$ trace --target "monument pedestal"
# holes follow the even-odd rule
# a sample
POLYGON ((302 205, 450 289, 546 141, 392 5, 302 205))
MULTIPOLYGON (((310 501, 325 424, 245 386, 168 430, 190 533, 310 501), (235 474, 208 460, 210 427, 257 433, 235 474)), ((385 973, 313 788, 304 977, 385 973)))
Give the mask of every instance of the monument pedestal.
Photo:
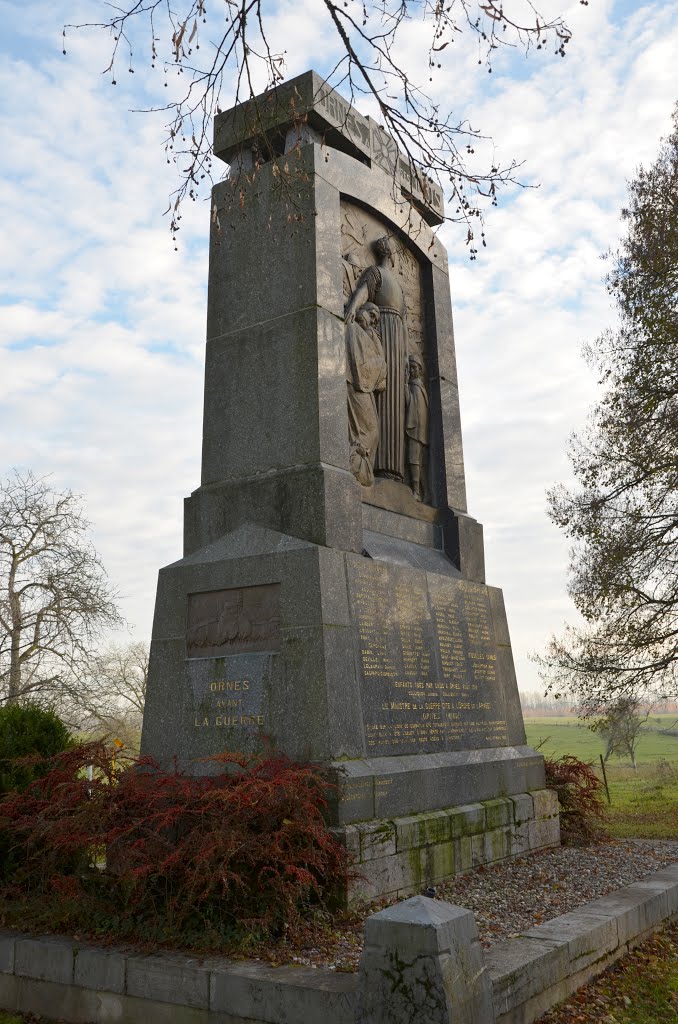
MULTIPOLYGON (((257 750, 264 742, 298 760, 332 767, 336 785, 327 815, 336 835, 354 853, 358 874, 348 895, 366 898, 417 892, 454 874, 559 842, 557 800, 544 786, 543 758, 526 746, 501 592, 475 582, 406 565, 325 548, 259 527, 244 526, 160 572, 157 627, 153 648, 155 678, 162 677, 163 686, 150 688, 144 726, 144 752, 176 757, 182 767, 199 774, 216 768, 207 758, 222 750, 257 750), (231 622, 231 636, 223 638, 218 622, 231 622)), ((443 553, 408 541, 400 555, 435 562, 443 553)))
MULTIPOLYGON (((557 794, 547 789, 536 789, 509 796, 476 801, 416 814, 380 818, 332 828, 333 835, 353 853, 356 876, 351 882, 346 897, 371 900, 385 895, 404 896, 424 892, 428 888, 467 871, 558 844, 560 840, 557 794)), ((533 752, 528 748, 500 751, 500 756, 517 761, 533 752)), ((463 755, 459 764, 450 763, 448 767, 457 780, 456 768, 463 768, 466 759, 463 755)))
POLYGON ((526 745, 502 594, 485 583, 482 527, 467 513, 446 256, 429 226, 441 219, 442 198, 431 184, 419 189, 388 137, 310 73, 263 96, 255 110, 240 107, 217 118, 215 151, 240 167, 253 143, 271 158, 246 177, 214 187, 201 486, 186 500, 184 558, 160 570, 141 751, 195 773, 216 770, 208 758, 224 750, 255 751, 269 745, 297 760, 322 764, 333 771, 337 785, 328 813, 330 824, 358 859, 365 895, 412 891, 462 870, 557 841, 557 808, 544 790, 543 758, 526 745), (381 476, 365 438, 376 436, 404 432, 392 451, 406 454, 405 482, 381 476), (396 414, 373 394, 386 380, 396 395, 396 414), (302 146, 294 130, 300 116, 307 128, 302 146))

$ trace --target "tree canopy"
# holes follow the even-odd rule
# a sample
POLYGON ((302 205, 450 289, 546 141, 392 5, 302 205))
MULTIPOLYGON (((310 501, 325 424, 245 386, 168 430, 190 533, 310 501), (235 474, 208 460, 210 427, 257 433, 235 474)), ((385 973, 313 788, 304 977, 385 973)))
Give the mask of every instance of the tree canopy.
POLYGON ((640 698, 636 696, 621 696, 606 706, 604 715, 591 723, 589 728, 600 736, 606 742, 605 762, 612 754, 621 757, 628 756, 634 769, 636 768, 636 751, 643 728, 650 715, 650 708, 642 712, 640 698))
MULTIPOLYGON (((336 44, 337 59, 327 77, 330 84, 340 89, 354 103, 367 96, 376 103, 380 120, 423 178, 434 177, 448 194, 448 217, 468 223, 467 244, 474 242, 474 229, 486 204, 496 204, 498 187, 515 180, 516 160, 501 167, 492 154, 484 167, 471 164, 474 148, 483 137, 464 114, 435 99, 435 79, 459 47, 452 44, 466 34, 478 40, 478 66, 490 73, 496 53, 508 47, 549 52, 563 58, 572 34, 562 17, 544 18, 530 0, 312 0, 317 8, 317 30, 320 36, 325 25, 336 44), (407 49, 420 34, 423 41, 415 56, 426 72, 415 72, 407 49)), ((70 30, 87 28, 107 30, 112 36, 111 60, 106 70, 115 85, 118 75, 139 67, 138 58, 160 73, 158 96, 162 96, 169 71, 183 76, 178 99, 159 99, 156 109, 167 109, 169 116, 165 146, 167 157, 178 166, 179 184, 170 204, 173 231, 178 231, 182 199, 196 199, 212 175, 210 127, 213 115, 275 87, 285 76, 285 18, 280 6, 258 0, 226 0, 208 13, 207 0, 183 0, 172 6, 165 0, 128 0, 120 6, 107 5, 101 21, 64 27, 64 54, 70 30)))
POLYGON ((652 166, 639 169, 628 187, 628 203, 621 215, 626 231, 617 250, 609 255, 612 267, 606 282, 618 313, 618 324, 588 346, 587 359, 598 372, 603 394, 591 413, 588 429, 572 440, 571 457, 577 487, 555 487, 549 496, 549 515, 572 541, 569 591, 586 625, 568 628, 562 638, 553 638, 541 663, 552 686, 571 688, 586 714, 638 694, 671 695, 678 692, 678 105, 673 114, 673 129, 652 166))

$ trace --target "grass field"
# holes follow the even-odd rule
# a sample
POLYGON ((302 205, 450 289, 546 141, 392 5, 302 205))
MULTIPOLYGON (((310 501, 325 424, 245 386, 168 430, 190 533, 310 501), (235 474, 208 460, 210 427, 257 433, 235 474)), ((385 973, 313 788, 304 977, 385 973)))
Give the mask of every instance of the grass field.
MULTIPOLYGON (((660 732, 663 728, 678 732, 675 715, 655 716, 648 720, 637 747, 637 770, 632 769, 630 761, 612 757, 606 765, 611 800, 606 826, 611 835, 622 837, 678 839, 678 737, 660 732)), ((583 760, 592 762, 600 776, 599 756, 605 752, 605 743, 577 719, 549 718, 529 718, 525 720, 528 743, 551 758, 571 754, 583 760)))
MULTIPOLYGON (((525 723, 528 743, 540 749, 545 755, 557 757, 569 753, 583 760, 598 760, 600 755, 605 753, 605 743, 599 735, 591 732, 587 725, 574 718, 526 718, 525 723)), ((636 756, 639 764, 652 764, 662 760, 678 763, 678 726, 675 715, 651 716, 645 726, 638 743, 636 756), (670 729, 677 735, 669 735, 659 731, 670 729)), ((631 762, 612 757, 608 763, 611 767, 631 762)))
POLYGON ((678 926, 674 923, 608 968, 600 977, 577 991, 573 996, 547 1013, 537 1024, 630 1024, 674 1024, 678 1016, 678 926))

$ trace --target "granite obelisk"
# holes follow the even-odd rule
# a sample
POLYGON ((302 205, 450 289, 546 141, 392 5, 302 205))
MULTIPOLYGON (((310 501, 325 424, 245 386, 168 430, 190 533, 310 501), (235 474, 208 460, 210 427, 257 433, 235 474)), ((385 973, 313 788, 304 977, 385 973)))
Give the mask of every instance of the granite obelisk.
POLYGON ((330 765, 339 782, 330 822, 359 859, 364 895, 408 891, 472 866, 558 842, 557 803, 544 786, 543 758, 526 745, 502 592, 485 582, 482 527, 467 512, 447 255, 432 229, 443 220, 443 196, 433 183, 421 179, 379 126, 359 113, 312 71, 216 118, 214 152, 236 170, 213 191, 201 484, 185 503, 184 557, 160 571, 141 750, 168 765, 175 759, 190 772, 213 770, 206 758, 226 748, 252 750, 267 742, 294 758, 330 765))

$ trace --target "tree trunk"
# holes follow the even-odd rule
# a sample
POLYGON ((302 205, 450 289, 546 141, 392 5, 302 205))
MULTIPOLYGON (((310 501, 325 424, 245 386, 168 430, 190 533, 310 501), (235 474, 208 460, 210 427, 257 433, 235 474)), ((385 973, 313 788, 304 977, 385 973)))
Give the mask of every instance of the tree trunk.
POLYGON ((21 603, 15 589, 17 566, 17 560, 16 553, 13 553, 12 561, 10 567, 8 582, 8 593, 11 622, 10 668, 7 698, 8 703, 16 703, 21 691, 21 666, 20 655, 21 633, 21 603))

